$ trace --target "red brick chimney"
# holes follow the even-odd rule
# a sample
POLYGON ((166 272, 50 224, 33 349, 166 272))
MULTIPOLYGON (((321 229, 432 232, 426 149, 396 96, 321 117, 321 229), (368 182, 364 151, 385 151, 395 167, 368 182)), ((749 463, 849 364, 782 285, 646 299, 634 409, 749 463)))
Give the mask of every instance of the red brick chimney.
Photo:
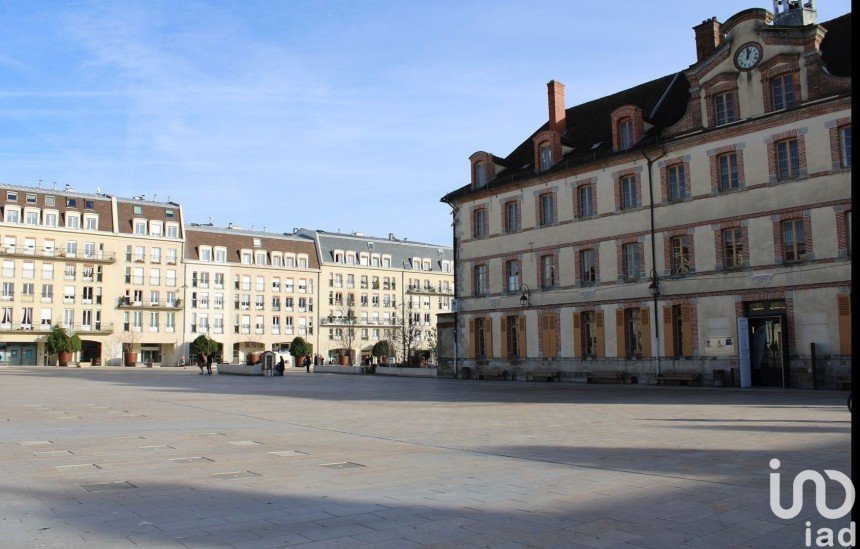
POLYGON ((549 129, 556 132, 561 135, 566 131, 566 114, 565 107, 564 84, 553 80, 547 83, 548 93, 549 125, 549 129))
POLYGON ((717 21, 716 16, 704 21, 699 25, 692 27, 695 33, 697 61, 700 61, 709 55, 721 45, 722 41, 721 23, 717 21))

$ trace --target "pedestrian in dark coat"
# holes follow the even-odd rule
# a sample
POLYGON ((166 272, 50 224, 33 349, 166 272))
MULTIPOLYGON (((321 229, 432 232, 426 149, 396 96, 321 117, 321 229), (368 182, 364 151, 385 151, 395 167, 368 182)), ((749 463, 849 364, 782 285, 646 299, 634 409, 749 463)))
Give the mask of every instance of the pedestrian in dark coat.
POLYGON ((311 362, 309 356, 306 356, 304 360, 304 364, 308 373, 310 372, 310 368, 311 362))
POLYGON ((208 375, 212 375, 212 368, 213 358, 211 353, 207 356, 206 361, 207 376, 208 375))

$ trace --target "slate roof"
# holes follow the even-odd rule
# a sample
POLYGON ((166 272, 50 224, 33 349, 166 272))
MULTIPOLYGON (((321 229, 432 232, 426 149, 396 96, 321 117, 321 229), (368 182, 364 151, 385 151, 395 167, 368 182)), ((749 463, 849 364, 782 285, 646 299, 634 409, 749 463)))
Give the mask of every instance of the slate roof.
MULTIPOLYGON (((629 150, 618 152, 612 151, 611 112, 624 105, 635 105, 641 108, 645 122, 654 125, 635 147, 640 147, 653 143, 661 130, 677 122, 685 113, 690 96, 689 92, 690 84, 681 71, 630 88, 619 92, 566 109, 566 130, 562 137, 563 145, 575 147, 548 171, 542 172, 542 176, 580 164, 618 154, 628 154, 629 150)), ((821 45, 822 56, 827 69, 839 76, 851 76, 851 22, 850 13, 819 24, 828 31, 821 45)), ((505 167, 482 190, 534 177, 533 163, 534 159, 533 136, 549 127, 548 120, 506 157, 496 163, 505 167)), ((443 196, 441 202, 447 202, 470 193, 471 187, 469 183, 443 196)))
POLYGON ((392 268, 398 269, 403 268, 411 269, 411 257, 431 258, 433 272, 440 272, 439 261, 446 260, 453 261, 453 247, 443 246, 406 240, 392 240, 385 238, 361 235, 334 233, 319 230, 299 229, 298 235, 317 239, 322 264, 333 264, 333 251, 337 250, 386 254, 392 257, 392 268), (373 243, 373 248, 368 247, 368 242, 373 243))

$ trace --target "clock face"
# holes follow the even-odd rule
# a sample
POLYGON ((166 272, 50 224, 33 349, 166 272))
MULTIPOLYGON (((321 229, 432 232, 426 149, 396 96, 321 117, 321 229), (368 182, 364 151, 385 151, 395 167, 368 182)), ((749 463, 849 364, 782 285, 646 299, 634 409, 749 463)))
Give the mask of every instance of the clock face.
POLYGON ((761 59, 762 50, 757 44, 748 44, 741 47, 737 52, 735 56, 735 62, 739 69, 750 69, 756 66, 761 59))

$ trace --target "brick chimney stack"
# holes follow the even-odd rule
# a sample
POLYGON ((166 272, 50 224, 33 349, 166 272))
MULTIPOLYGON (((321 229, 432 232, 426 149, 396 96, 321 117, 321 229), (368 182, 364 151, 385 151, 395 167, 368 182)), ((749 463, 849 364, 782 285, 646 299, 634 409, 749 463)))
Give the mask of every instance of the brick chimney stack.
POLYGON ((705 58, 718 48, 722 43, 721 23, 717 21, 716 17, 713 17, 692 28, 694 29, 696 44, 697 62, 705 58))
POLYGON ((566 116, 565 105, 564 84, 553 80, 547 83, 548 93, 549 125, 549 129, 556 132, 561 135, 566 131, 566 116))

